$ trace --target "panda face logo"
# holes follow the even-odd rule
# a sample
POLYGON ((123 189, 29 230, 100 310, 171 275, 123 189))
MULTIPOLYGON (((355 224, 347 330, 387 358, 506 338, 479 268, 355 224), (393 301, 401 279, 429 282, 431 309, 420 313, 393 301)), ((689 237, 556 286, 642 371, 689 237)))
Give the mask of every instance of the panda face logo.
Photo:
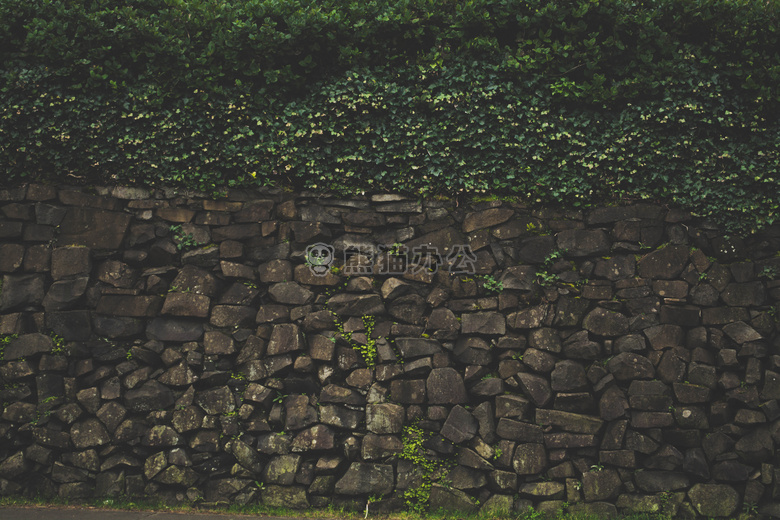
POLYGON ((325 276, 329 271, 331 264, 333 263, 335 250, 331 245, 323 243, 316 243, 306 247, 306 262, 313 274, 317 276, 325 276))

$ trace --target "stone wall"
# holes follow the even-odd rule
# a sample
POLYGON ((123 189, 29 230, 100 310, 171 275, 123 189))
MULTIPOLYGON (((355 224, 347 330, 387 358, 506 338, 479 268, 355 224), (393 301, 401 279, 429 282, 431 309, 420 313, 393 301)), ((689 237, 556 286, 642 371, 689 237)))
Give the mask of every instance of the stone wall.
POLYGON ((780 365, 777 304, 780 299, 780 228, 746 240, 730 239, 682 211, 644 204, 579 211, 530 210, 519 204, 494 201, 465 206, 449 200, 420 201, 389 195, 344 199, 281 192, 237 193, 216 201, 195 194, 123 188, 84 190, 33 185, 24 189, 0 191, 0 403, 0 493, 69 497, 154 496, 174 501, 253 502, 299 507, 350 506, 380 511, 427 505, 431 508, 568 509, 604 513, 657 510, 682 517, 735 515, 745 509, 780 515, 780 460, 780 365), (322 251, 333 257, 307 256, 307 247, 320 243, 322 251), (441 257, 412 258, 426 248, 441 257))

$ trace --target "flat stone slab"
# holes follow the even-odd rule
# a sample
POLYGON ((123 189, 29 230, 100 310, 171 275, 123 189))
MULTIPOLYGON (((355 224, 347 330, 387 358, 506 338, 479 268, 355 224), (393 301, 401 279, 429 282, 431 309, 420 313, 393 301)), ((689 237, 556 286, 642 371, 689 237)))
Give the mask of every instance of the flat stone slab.
POLYGON ((122 243, 131 219, 131 214, 100 210, 83 207, 70 207, 60 225, 60 232, 55 243, 62 245, 76 244, 96 249, 118 249, 122 243))

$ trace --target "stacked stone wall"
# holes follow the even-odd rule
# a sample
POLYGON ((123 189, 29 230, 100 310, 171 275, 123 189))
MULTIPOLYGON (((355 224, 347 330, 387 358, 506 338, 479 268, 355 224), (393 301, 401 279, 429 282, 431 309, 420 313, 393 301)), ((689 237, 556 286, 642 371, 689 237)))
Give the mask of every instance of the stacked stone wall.
POLYGON ((342 199, 310 194, 233 192, 222 200, 168 190, 32 186, 0 192, 0 494, 78 498, 146 496, 178 501, 308 507, 345 506, 378 511, 408 508, 576 510, 595 513, 660 512, 686 517, 732 516, 749 509, 780 516, 780 338, 778 328, 780 289, 780 227, 746 239, 732 237, 680 210, 647 204, 577 210, 530 209, 518 203, 491 201, 470 204, 379 195, 342 199))

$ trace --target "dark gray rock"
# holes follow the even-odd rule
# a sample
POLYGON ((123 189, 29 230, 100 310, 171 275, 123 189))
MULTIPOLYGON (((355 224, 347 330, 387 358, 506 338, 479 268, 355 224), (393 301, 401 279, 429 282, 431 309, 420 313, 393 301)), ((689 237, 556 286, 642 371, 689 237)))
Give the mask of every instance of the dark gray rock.
POLYGON ((450 367, 432 369, 424 385, 427 389, 428 401, 429 404, 457 404, 467 402, 468 398, 462 376, 454 369, 450 367))
POLYGON ((456 405, 451 410, 440 432, 442 436, 456 444, 462 443, 471 439, 476 435, 478 429, 478 425, 477 421, 471 413, 461 406, 456 405))
POLYGON ((712 466, 712 476, 714 480, 726 482, 744 482, 748 480, 750 473, 754 471, 753 467, 743 464, 736 460, 725 460, 725 461, 717 463, 712 466))
POLYGON ((307 496, 306 488, 297 486, 282 486, 272 485, 264 488, 261 495, 263 503, 271 507, 299 509, 306 509, 310 507, 310 503, 307 496))
POLYGON ((380 315, 385 313, 385 309, 380 296, 373 294, 360 295, 358 294, 336 294, 328 300, 327 304, 329 309, 341 316, 351 316, 380 315))
POLYGON ((629 330, 629 320, 625 315, 599 307, 587 314, 583 320, 583 327, 594 334, 601 336, 613 337, 628 334, 629 330))
POLYGON ((489 397, 499 395, 504 393, 504 383, 502 379, 495 377, 491 377, 482 380, 473 386, 470 391, 474 395, 480 397, 489 397))
POLYGON ((403 443, 399 437, 391 435, 383 435, 367 434, 363 439, 361 445, 361 455, 364 460, 376 460, 398 455, 403 452, 403 443))
POLYGON ((649 327, 643 330, 644 333, 650 343, 651 347, 655 350, 662 350, 668 348, 675 347, 683 344, 685 338, 685 334, 681 326, 665 324, 649 327))
POLYGON ((60 232, 57 238, 57 244, 76 244, 95 249, 113 250, 119 248, 123 240, 132 216, 128 214, 83 207, 69 207, 60 225, 60 232))
POLYGON ((555 392, 564 392, 568 393, 586 390, 588 386, 588 381, 586 375, 585 370, 581 364, 572 360, 566 360, 556 363, 555 367, 551 374, 551 389, 555 392))
POLYGON ((477 512, 477 507, 467 494, 460 490, 443 486, 439 484, 432 484, 429 501, 429 506, 431 510, 455 511, 466 514, 477 512))
POLYGON ((268 291, 269 296, 277 303, 288 305, 304 305, 310 303, 314 297, 314 293, 295 282, 290 281, 278 283, 271 285, 268 291))
POLYGON ((673 279, 681 274, 687 263, 689 255, 688 247, 680 245, 670 245, 648 254, 639 261, 638 268, 639 274, 642 278, 659 279, 673 279))
POLYGON ((14 479, 25 473, 30 465, 25 459, 24 452, 18 451, 1 462, 0 463, 0 478, 7 479, 14 479))
POLYGON ((618 255, 608 259, 604 259, 597 261, 594 271, 595 276, 613 281, 634 277, 636 263, 633 255, 618 255))
POLYGON ((92 314, 92 328, 95 334, 102 337, 106 337, 114 339, 138 335, 143 333, 146 325, 142 319, 126 317, 118 317, 92 314))
POLYGON ((515 450, 512 460, 512 467, 517 475, 534 475, 541 474, 547 466, 548 461, 547 457, 547 453, 543 444, 535 443, 530 443, 526 444, 519 444, 515 450))
POLYGON ((769 430, 762 428, 747 434, 736 442, 735 449, 740 461, 746 464, 758 467, 764 462, 771 459, 772 455, 774 454, 775 448, 772 437, 769 430))
POLYGON ((89 279, 86 277, 78 277, 74 279, 62 280, 54 282, 50 287, 42 303, 46 311, 51 311, 64 310, 73 306, 85 293, 89 279))
POLYGON ((369 404, 366 408, 366 428, 373 433, 380 434, 401 433, 405 417, 405 411, 402 406, 390 403, 382 403, 380 404, 369 404))
POLYGON ((552 391, 547 379, 537 375, 526 373, 521 373, 516 376, 525 395, 529 397, 533 401, 536 406, 545 407, 552 397, 552 391))
POLYGON ((551 425, 566 431, 578 433, 595 434, 599 432, 605 421, 598 418, 581 414, 556 410, 542 409, 537 409, 535 418, 537 423, 543 426, 551 425))
POLYGON ((388 495, 393 489, 395 482, 393 466, 384 464, 373 464, 353 462, 343 477, 336 483, 335 490, 335 494, 346 495, 358 495, 362 494, 377 495, 388 495))
POLYGON ((513 210, 506 208, 490 208, 490 209, 468 214, 464 220, 462 229, 464 233, 470 233, 477 230, 498 225, 503 223, 510 219, 514 214, 513 210))
POLYGON ((66 341, 86 341, 90 339, 92 334, 91 326, 92 314, 89 310, 71 310, 69 311, 49 312, 45 314, 45 324, 47 329, 61 337, 66 341))
POLYGON ((412 359, 427 356, 431 356, 442 351, 441 343, 437 340, 424 338, 397 338, 394 343, 404 359, 412 359))
POLYGON ((10 361, 51 352, 54 345, 51 337, 40 333, 33 333, 31 334, 24 334, 13 340, 5 347, 4 356, 4 361, 10 361))
POLYGON ((452 340, 456 339, 461 325, 452 311, 446 308, 435 308, 431 313, 427 320, 427 328, 433 331, 432 338, 443 340, 452 340))
POLYGON ((690 484, 689 477, 682 473, 667 471, 646 471, 635 473, 634 478, 638 487, 645 492, 654 493, 679 490, 688 488, 690 484))
POLYGON ((710 517, 729 517, 733 515, 739 504, 740 500, 738 492, 731 486, 719 484, 695 484, 688 492, 688 496, 696 511, 703 516, 710 517))
POLYGON ((263 481, 268 483, 284 485, 288 486, 293 484, 297 473, 301 463, 301 455, 279 455, 272 458, 265 467, 262 473, 263 481))
POLYGON ((700 448, 693 448, 686 451, 685 453, 682 467, 685 472, 690 474, 703 480, 710 480, 710 474, 709 465, 703 450, 700 448))
POLYGON ((294 452, 302 452, 322 450, 328 450, 334 448, 335 436, 332 430, 326 425, 317 424, 307 429, 296 435, 292 442, 291 449, 294 452))
POLYGON ((533 371, 541 373, 549 373, 554 369, 557 358, 552 354, 532 348, 527 348, 522 355, 522 363, 533 370, 533 371))
POLYGON ((219 415, 232 412, 235 408, 235 400, 229 387, 224 386, 201 391, 196 394, 196 402, 207 415, 219 415))
POLYGON ((586 502, 603 501, 615 499, 621 491, 622 485, 622 480, 616 470, 609 469, 598 471, 589 471, 582 474, 582 491, 586 502))
POLYGON ((418 325, 422 325, 425 321, 424 317, 429 307, 425 300, 420 296, 416 294, 410 294, 396 298, 387 305, 387 311, 390 316, 396 320, 403 322, 410 323, 418 325))
POLYGON ((169 315, 185 317, 204 318, 208 317, 211 301, 209 297, 200 294, 179 292, 169 292, 166 297, 162 307, 161 313, 165 315, 169 315))
POLYGON ((142 435, 142 445, 154 447, 166 447, 177 446, 183 444, 183 440, 174 429, 166 425, 154 425, 142 435))
POLYGON ((3 276, 2 285, 2 292, 0 292, 0 312, 6 312, 17 309, 24 309, 31 306, 37 306, 41 305, 44 298, 44 275, 30 274, 28 275, 7 275, 3 276))
POLYGON ((611 247, 611 242, 605 232, 601 230, 593 230, 572 229, 559 232, 556 236, 558 249, 565 251, 567 255, 576 257, 595 256, 599 256, 608 253, 611 247))
POLYGON ((131 411, 136 412, 146 412, 154 410, 163 410, 173 406, 175 399, 172 391, 167 387, 155 381, 148 381, 139 388, 129 390, 125 392, 124 401, 125 406, 131 411))
POLYGON ((507 322, 510 327, 517 329, 533 329, 541 326, 549 311, 550 307, 547 305, 539 305, 541 306, 534 307, 513 313, 509 314, 507 318, 507 322))
MULTIPOLYGON (((285 420, 285 430, 297 430, 305 428, 317 422, 318 416, 318 411, 311 405, 307 396, 303 395, 292 395, 284 398, 285 420)), ((322 408, 319 414, 327 413, 322 408)))
POLYGON ((529 345, 534 348, 554 353, 560 353, 562 349, 562 345, 560 337, 558 333, 555 329, 547 328, 541 328, 532 331, 529 336, 529 345))
POLYGON ((738 344, 742 344, 748 342, 763 339, 763 336, 753 328, 742 321, 738 321, 736 322, 725 325, 722 330, 725 333, 738 344))
POLYGON ((504 316, 497 312, 481 312, 479 313, 466 313, 462 315, 462 324, 461 332, 464 334, 503 335, 506 333, 506 324, 504 316))
POLYGON ((103 424, 96 418, 89 418, 84 421, 76 423, 71 427, 70 436, 74 446, 80 450, 92 447, 101 446, 108 443, 111 439, 103 424))
POLYGON ((609 223, 626 220, 630 221, 636 219, 651 221, 657 221, 661 220, 666 212, 664 208, 660 206, 640 204, 633 204, 628 206, 612 206, 595 208, 589 212, 586 218, 586 222, 590 225, 596 225, 609 223))
MULTIPOLYGON (((527 291, 533 291, 536 279, 536 270, 531 266, 510 266, 504 270, 499 280, 503 285, 504 289, 527 291)), ((521 320, 518 325, 510 325, 516 328, 534 328, 539 326, 539 324, 535 324, 537 320, 537 313, 527 313, 532 310, 530 309, 517 313, 521 320), (522 326, 527 320, 531 320, 528 326, 522 326)), ((543 306, 546 311, 546 306, 543 306)))
POLYGON ((25 248, 23 245, 15 244, 0 244, 0 272, 13 272, 22 267, 25 255, 25 248))
POLYGON ((462 363, 469 365, 477 365, 486 366, 490 364, 492 360, 491 346, 488 342, 481 338, 473 336, 460 336, 456 342, 454 352, 456 359, 462 363))
POLYGON ((305 344, 298 326, 294 324, 280 324, 274 326, 267 348, 267 356, 273 356, 303 350, 305 344))
POLYGON ((505 418, 500 418, 496 429, 496 433, 499 437, 510 440, 517 441, 523 443, 541 443, 544 439, 541 427, 537 425, 505 418))
POLYGON ((176 318, 155 318, 147 325, 146 334, 150 339, 167 342, 177 342, 198 341, 203 335, 203 323, 199 321, 176 318))
POLYGON ((763 282, 756 281, 747 283, 734 283, 728 284, 721 294, 721 298, 726 305, 736 307, 758 306, 763 304, 766 299, 766 291, 763 282))
POLYGON ((645 357, 634 353, 624 352, 615 356, 608 362, 607 367, 612 374, 617 380, 622 381, 640 379, 652 379, 655 374, 655 370, 651 362, 645 357))

